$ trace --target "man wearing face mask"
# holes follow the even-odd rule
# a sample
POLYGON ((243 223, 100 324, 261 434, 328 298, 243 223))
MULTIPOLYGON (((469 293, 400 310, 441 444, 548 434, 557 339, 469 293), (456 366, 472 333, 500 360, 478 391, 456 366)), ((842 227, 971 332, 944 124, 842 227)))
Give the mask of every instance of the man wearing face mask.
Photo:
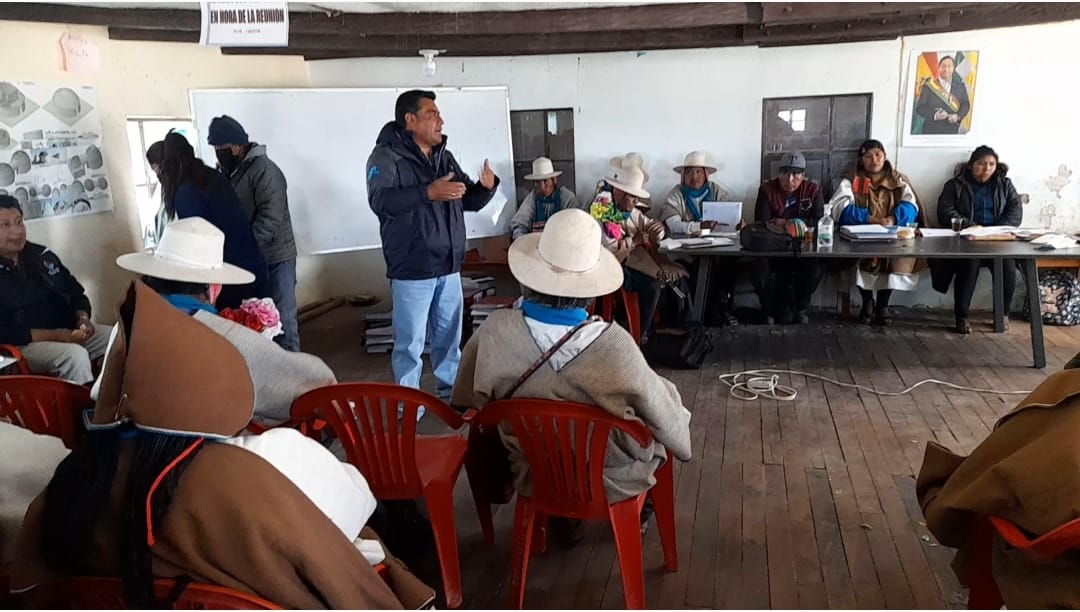
POLYGON ((278 166, 266 156, 266 146, 251 142, 242 125, 232 117, 224 115, 213 119, 209 125, 208 143, 214 147, 220 170, 230 181, 250 221, 253 232, 267 264, 270 294, 280 313, 284 332, 276 339, 281 346, 291 351, 300 351, 295 291, 297 254, 288 204, 286 179, 278 166))

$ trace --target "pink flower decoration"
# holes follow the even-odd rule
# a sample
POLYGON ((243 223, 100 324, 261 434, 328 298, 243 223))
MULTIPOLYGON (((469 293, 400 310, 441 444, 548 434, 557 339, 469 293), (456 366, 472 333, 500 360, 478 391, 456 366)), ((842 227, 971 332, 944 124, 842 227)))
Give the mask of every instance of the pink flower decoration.
POLYGON ((279 311, 271 298, 251 298, 242 302, 239 309, 249 314, 258 320, 264 327, 264 335, 272 339, 273 337, 282 333, 282 329, 279 311))
POLYGON ((603 224, 605 232, 607 233, 609 237, 615 240, 621 240, 623 232, 620 224, 608 221, 603 224))

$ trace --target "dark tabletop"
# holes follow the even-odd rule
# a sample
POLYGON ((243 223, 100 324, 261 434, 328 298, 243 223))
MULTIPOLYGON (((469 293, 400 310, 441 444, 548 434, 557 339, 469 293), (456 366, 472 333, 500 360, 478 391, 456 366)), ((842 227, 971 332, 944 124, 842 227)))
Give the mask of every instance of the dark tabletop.
MULTIPOLYGON (((836 235, 833 247, 819 250, 814 243, 799 255, 803 257, 832 258, 908 257, 960 259, 1019 258, 1059 259, 1071 259, 1080 258, 1080 247, 1064 249, 1041 250, 1029 242, 1013 241, 971 240, 955 236, 947 237, 921 237, 910 240, 900 240, 889 242, 855 242, 836 235)), ((671 250, 667 253, 678 255, 700 256, 791 257, 793 252, 760 252, 743 250, 735 237, 736 244, 732 246, 671 250)))

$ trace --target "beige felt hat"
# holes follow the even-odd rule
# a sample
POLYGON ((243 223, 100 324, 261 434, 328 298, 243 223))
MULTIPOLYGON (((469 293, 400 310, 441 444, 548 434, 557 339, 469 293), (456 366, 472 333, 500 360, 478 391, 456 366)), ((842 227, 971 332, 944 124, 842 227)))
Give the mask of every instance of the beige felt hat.
POLYGON ((115 260, 119 267, 140 274, 168 280, 197 283, 232 285, 241 285, 253 282, 256 278, 251 272, 223 262, 224 233, 202 217, 190 217, 166 224, 159 243, 153 253, 141 252, 122 255, 115 260))
POLYGON ((623 156, 612 157, 609 161, 609 165, 614 168, 635 166, 641 169, 644 176, 645 183, 649 182, 649 175, 645 167, 644 159, 640 153, 635 152, 631 152, 623 156))
POLYGON ((699 167, 704 169, 708 175, 715 172, 719 169, 711 161, 707 153, 700 151, 692 151, 685 156, 683 164, 674 167, 674 172, 681 173, 686 168, 690 168, 699 167))
POLYGON ((525 176, 525 180, 536 181, 559 177, 564 172, 555 170, 552 162, 549 158, 543 157, 539 157, 532 162, 532 173, 525 176))
POLYGON ((643 170, 639 167, 631 165, 631 166, 613 167, 608 170, 612 173, 604 180, 610 185, 622 191, 642 199, 646 199, 650 198, 650 194, 643 186, 646 180, 643 170))
POLYGON ((551 296, 575 298, 589 298, 610 294, 623 284, 623 270, 615 256, 603 246, 600 225, 589 213, 579 209, 567 209, 556 213, 549 218, 542 232, 525 235, 512 243, 508 252, 508 263, 513 276, 523 285, 535 291, 551 296))

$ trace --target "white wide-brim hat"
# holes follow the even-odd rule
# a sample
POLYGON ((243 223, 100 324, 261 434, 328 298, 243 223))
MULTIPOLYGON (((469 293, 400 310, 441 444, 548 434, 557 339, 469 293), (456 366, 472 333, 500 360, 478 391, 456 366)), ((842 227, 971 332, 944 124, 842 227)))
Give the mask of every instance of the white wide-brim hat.
POLYGON ((190 217, 166 225, 159 243, 153 253, 143 252, 121 255, 116 259, 117 266, 135 273, 168 280, 195 283, 234 285, 249 284, 255 280, 254 274, 239 267, 223 262, 224 234, 216 227, 202 217, 190 217))
POLYGON ((548 158, 544 157, 540 157, 532 162, 532 173, 525 176, 524 180, 537 181, 558 177, 564 173, 554 169, 552 161, 548 158))
POLYGON ((693 151, 685 156, 683 164, 674 167, 674 171, 681 174, 685 168, 699 167, 704 169, 708 175, 719 170, 711 161, 707 153, 699 151, 693 151))
POLYGON ((508 262, 512 275, 523 285, 537 292, 550 296, 574 298, 590 298, 607 295, 623 285, 623 269, 615 256, 603 246, 600 225, 589 213, 579 209, 567 209, 556 213, 548 219, 542 232, 528 234, 513 242, 508 251, 508 262))
POLYGON ((646 199, 650 198, 650 193, 644 189, 645 177, 643 170, 639 167, 635 166, 624 166, 620 167, 612 167, 610 170, 611 174, 605 178, 606 182, 613 187, 642 199, 646 199))

